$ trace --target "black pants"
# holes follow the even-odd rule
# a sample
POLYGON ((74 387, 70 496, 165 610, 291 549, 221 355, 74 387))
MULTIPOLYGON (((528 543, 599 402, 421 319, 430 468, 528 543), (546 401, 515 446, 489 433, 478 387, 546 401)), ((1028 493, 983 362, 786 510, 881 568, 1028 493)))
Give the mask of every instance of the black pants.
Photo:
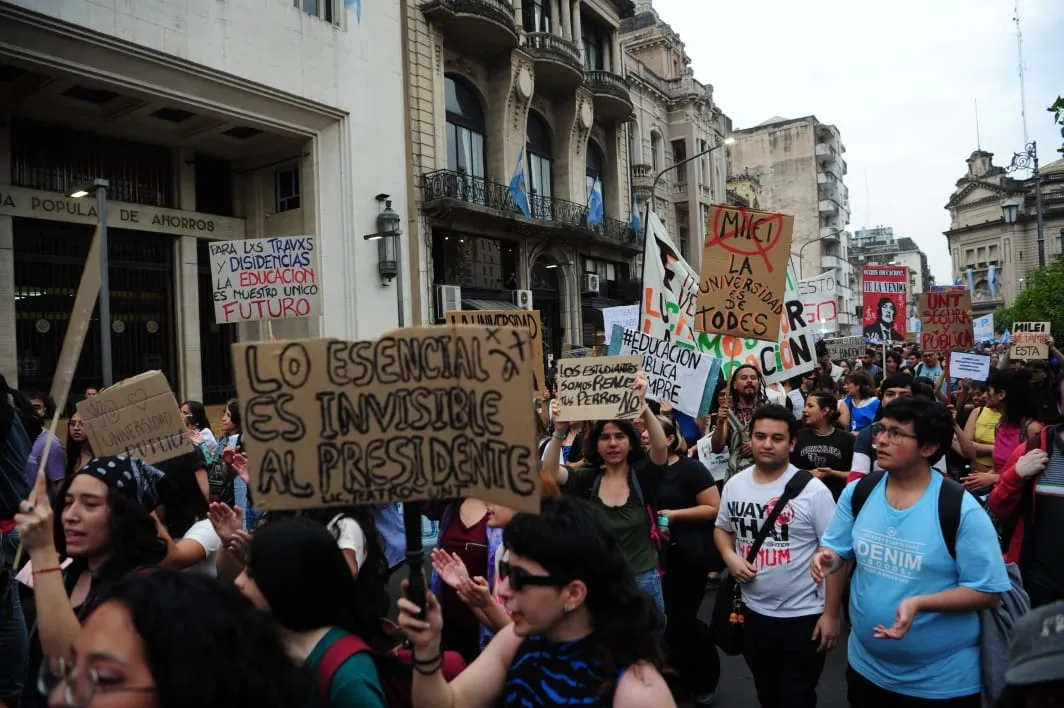
POLYGON ((814 615, 790 618, 777 618, 761 615, 747 608, 744 612, 744 657, 752 675, 761 708, 814 708, 817 704, 816 688, 826 660, 826 653, 818 651, 819 642, 811 639, 820 615, 814 615))
POLYGON ((903 695, 886 690, 871 682, 848 665, 847 670, 847 698, 851 708, 981 708, 981 694, 948 699, 926 699, 903 695))
POLYGON ((697 618, 698 612, 706 593, 706 579, 711 567, 706 562, 696 563, 677 556, 670 551, 666 572, 663 578, 663 595, 667 619, 665 638, 670 665, 676 670, 683 688, 696 697, 716 691, 720 676, 720 660, 707 625, 697 618))

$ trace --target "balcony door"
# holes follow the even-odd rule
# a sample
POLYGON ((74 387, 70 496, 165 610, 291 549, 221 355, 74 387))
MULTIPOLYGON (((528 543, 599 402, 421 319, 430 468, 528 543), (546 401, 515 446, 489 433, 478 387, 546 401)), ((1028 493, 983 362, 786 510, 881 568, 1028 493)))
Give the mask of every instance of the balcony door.
POLYGON ((483 195, 483 181, 485 177, 485 116, 479 99, 470 85, 459 77, 445 76, 445 83, 447 164, 448 170, 456 174, 459 184, 460 197, 466 201, 480 202, 476 195, 483 195))
POLYGON ((534 218, 552 219, 552 185, 553 169, 552 148, 549 130, 543 118, 530 110, 527 121, 526 134, 526 145, 530 209, 534 218))

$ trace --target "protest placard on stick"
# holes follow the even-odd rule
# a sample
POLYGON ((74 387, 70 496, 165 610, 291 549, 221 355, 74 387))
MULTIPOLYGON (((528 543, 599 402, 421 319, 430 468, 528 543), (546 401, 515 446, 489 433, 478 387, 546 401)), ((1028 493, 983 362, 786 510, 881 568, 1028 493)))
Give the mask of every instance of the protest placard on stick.
POLYGON ((656 401, 669 401, 675 409, 693 417, 708 415, 720 370, 721 361, 707 353, 698 352, 616 324, 612 334, 609 354, 614 355, 635 355, 641 358, 643 370, 648 378, 647 398, 656 401))
POLYGON ((636 374, 641 370, 642 356, 623 356, 589 357, 559 360, 557 392, 561 410, 558 419, 562 421, 572 421, 634 418, 640 415, 645 405, 645 393, 632 389, 636 374))
POLYGON ((540 494, 537 451, 531 399, 533 349, 528 328, 457 325, 403 328, 369 341, 314 340, 233 345, 237 392, 244 412, 243 438, 256 506, 266 509, 288 509, 475 497, 526 511, 538 512, 540 494))
POLYGON ((536 310, 461 310, 445 312, 445 317, 448 323, 462 325, 479 325, 493 327, 520 327, 528 329, 531 335, 531 363, 533 375, 531 392, 546 393, 546 375, 544 366, 542 329, 540 312, 536 310))
POLYGON ((852 359, 861 356, 865 348, 864 338, 860 336, 851 336, 832 339, 825 339, 824 342, 828 350, 831 359, 835 360, 852 359))
POLYGON ((972 348, 974 344, 971 309, 971 297, 968 290, 960 291, 934 292, 918 294, 918 310, 921 323, 920 340, 920 349, 924 352, 945 352, 972 348))
POLYGON ((1050 322, 1016 322, 1013 327, 1010 342, 1010 357, 1019 360, 1049 360, 1049 347, 1046 341, 1050 334, 1050 322))

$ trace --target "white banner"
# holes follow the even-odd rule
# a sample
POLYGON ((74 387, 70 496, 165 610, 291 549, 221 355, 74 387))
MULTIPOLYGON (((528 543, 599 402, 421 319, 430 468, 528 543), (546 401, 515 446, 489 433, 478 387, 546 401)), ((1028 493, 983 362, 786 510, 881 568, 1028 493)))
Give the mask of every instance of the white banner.
POLYGON ((647 374, 649 386, 645 397, 656 401, 667 400, 678 410, 694 418, 707 415, 712 401, 721 364, 720 360, 706 353, 698 352, 631 329, 623 329, 619 324, 614 326, 609 352, 610 356, 621 355, 637 355, 643 358, 643 371, 647 374))
POLYGON ((321 298, 315 254, 315 236, 297 236, 213 242, 209 243, 216 323, 222 323, 315 316, 321 313, 321 298))
POLYGON ((817 277, 798 281, 798 294, 803 306, 804 318, 809 326, 817 330, 833 332, 838 330, 837 282, 834 273, 829 272, 817 277))
POLYGON ((604 343, 610 346, 613 330, 615 325, 619 325, 624 329, 629 329, 633 330, 638 329, 639 319, 639 305, 631 305, 629 306, 621 306, 606 308, 602 310, 604 326, 604 343))
POLYGON ((686 348, 708 353, 722 360, 722 371, 727 381, 738 366, 751 363, 761 371, 767 383, 779 382, 815 369, 816 363, 813 330, 804 319, 803 307, 797 292, 797 282, 792 268, 788 267, 787 281, 788 285, 778 342, 768 342, 694 331, 700 278, 676 249, 659 218, 652 211, 649 216, 644 256, 644 273, 640 331, 686 348))

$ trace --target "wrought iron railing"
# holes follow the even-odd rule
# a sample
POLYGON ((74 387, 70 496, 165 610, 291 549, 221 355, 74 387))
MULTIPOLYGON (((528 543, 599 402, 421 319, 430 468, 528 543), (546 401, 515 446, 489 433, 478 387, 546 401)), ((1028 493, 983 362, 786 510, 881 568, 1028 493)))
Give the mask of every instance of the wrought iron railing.
POLYGON ((608 71, 596 70, 585 72, 585 82, 590 89, 594 92, 608 93, 622 100, 630 102, 630 89, 627 81, 624 77, 608 71))
POLYGON ((512 27, 516 26, 513 5, 507 0, 428 0, 420 5, 423 11, 430 11, 437 8, 445 8, 457 13, 476 14, 492 19, 512 27))
POLYGON ((574 43, 560 36, 547 32, 525 33, 522 44, 534 55, 558 59, 565 62, 581 65, 579 47, 574 43))
MULTIPOLYGON (((452 200, 489 208, 509 217, 516 217, 520 212, 507 186, 453 170, 439 170, 424 174, 421 179, 422 201, 426 204, 442 200, 452 200)), ((642 237, 628 223, 605 216, 600 224, 592 226, 588 224, 589 211, 588 206, 563 199, 533 193, 529 193, 529 208, 533 220, 550 222, 577 232, 583 232, 599 240, 619 245, 638 247, 642 241, 642 237)))

